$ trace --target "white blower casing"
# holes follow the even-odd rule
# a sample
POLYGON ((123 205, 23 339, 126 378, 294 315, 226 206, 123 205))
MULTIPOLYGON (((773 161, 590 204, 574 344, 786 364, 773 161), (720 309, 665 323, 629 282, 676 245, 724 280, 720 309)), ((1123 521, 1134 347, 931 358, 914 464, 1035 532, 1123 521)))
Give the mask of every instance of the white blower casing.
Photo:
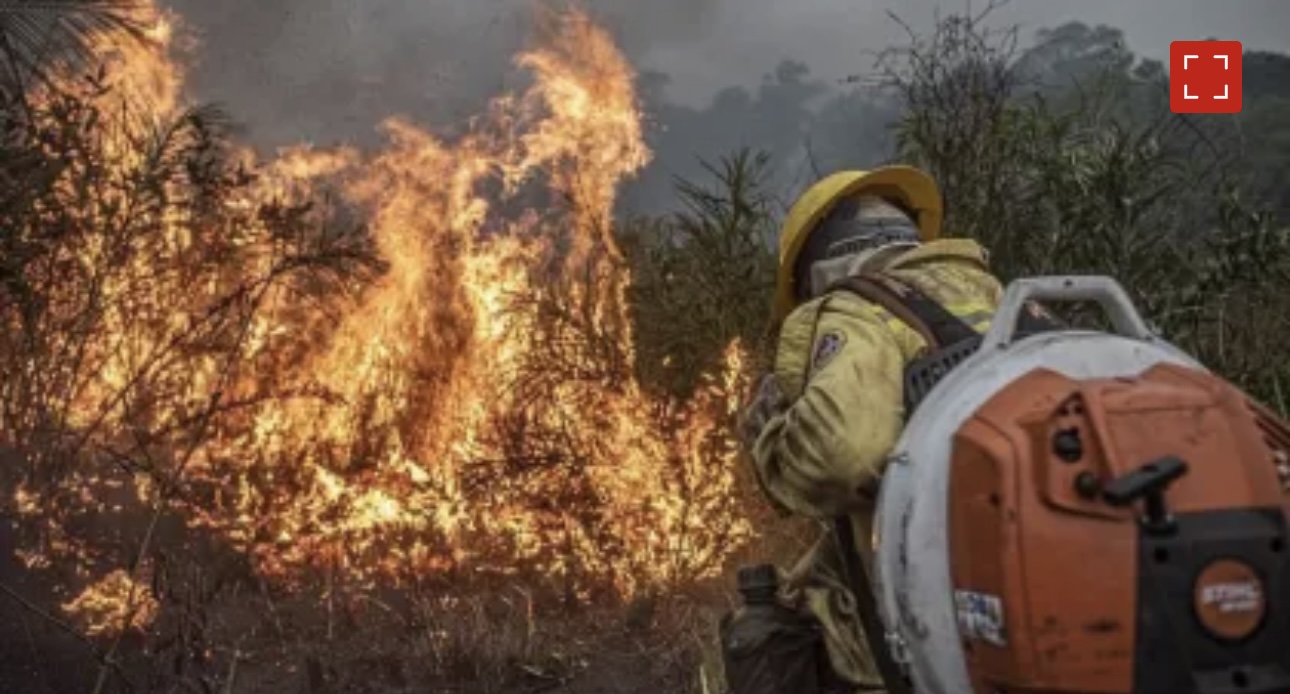
POLYGON ((953 436, 976 410, 1016 379, 1042 367, 1074 379, 1132 377, 1160 363, 1170 363, 1203 370, 1190 356, 1155 335, 1141 318, 1121 286, 1109 277, 1069 277, 1022 278, 1009 285, 979 350, 945 376, 919 405, 893 452, 883 479, 875 522, 875 591, 889 646, 897 662, 906 668, 918 694, 965 694, 972 690, 957 622, 950 572, 948 497, 953 436), (1109 316, 1116 333, 1075 330, 1043 333, 1017 340, 1014 335, 1018 319, 1030 301, 1091 301, 1099 303, 1109 316))

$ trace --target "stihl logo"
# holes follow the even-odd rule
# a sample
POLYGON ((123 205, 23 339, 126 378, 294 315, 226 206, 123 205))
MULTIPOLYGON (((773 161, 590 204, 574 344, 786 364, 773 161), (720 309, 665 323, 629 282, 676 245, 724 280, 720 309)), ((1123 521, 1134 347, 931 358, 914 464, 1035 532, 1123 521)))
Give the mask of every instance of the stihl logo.
POLYGON ((1220 612, 1249 611, 1258 609, 1262 599, 1261 592, 1257 583, 1252 581, 1241 583, 1226 583, 1207 586, 1203 587, 1202 600, 1203 604, 1208 605, 1217 604, 1220 612))
POLYGON ((1239 113, 1242 108, 1241 78, 1242 74, 1242 47, 1239 41, 1176 41, 1170 44, 1170 105, 1173 113, 1239 113))

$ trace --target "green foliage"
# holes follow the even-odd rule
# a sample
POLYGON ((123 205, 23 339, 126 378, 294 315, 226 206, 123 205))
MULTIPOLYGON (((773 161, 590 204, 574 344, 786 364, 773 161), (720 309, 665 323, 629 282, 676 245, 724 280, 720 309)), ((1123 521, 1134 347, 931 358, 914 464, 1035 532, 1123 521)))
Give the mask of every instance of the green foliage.
POLYGON ((645 382, 677 396, 691 392, 702 373, 717 365, 725 346, 735 337, 754 350, 762 343, 775 267, 768 243, 773 234, 773 212, 764 181, 770 157, 742 150, 716 164, 703 163, 714 183, 707 186, 680 178, 675 183, 685 209, 663 219, 639 220, 627 225, 621 236, 634 272, 632 298, 637 327, 638 365, 645 382))
POLYGON ((1290 335, 1290 301, 1282 292, 1290 265, 1290 232, 1240 194, 1243 169, 1222 138, 1224 123, 1172 115, 1159 94, 1160 76, 1157 64, 1135 64, 1116 31, 1071 25, 1040 36, 1049 42, 1018 56, 1010 34, 992 35, 983 28, 982 15, 943 19, 933 33, 887 55, 883 65, 886 82, 902 96, 908 112, 897 129, 901 157, 926 168, 944 186, 948 234, 975 237, 991 249, 993 266, 1005 278, 1042 274, 1106 274, 1120 280, 1167 336, 1257 395, 1271 399, 1286 374, 1280 346, 1290 335), (1035 87, 1036 74, 1048 76, 1047 86, 1035 87), (1054 74, 1071 78, 1064 88, 1054 74))

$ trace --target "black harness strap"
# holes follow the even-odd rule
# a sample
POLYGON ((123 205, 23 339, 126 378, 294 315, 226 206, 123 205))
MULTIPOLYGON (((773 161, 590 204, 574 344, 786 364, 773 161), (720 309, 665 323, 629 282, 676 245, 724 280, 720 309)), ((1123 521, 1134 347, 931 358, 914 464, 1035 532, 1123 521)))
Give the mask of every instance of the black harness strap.
MULTIPOLYGON (((849 291, 884 308, 920 335, 926 344, 926 352, 911 361, 905 368, 903 393, 906 419, 910 417, 922 401, 948 372, 975 353, 984 338, 964 321, 916 288, 889 275, 866 274, 840 280, 830 288, 849 291)), ((1029 302, 1026 310, 1020 313, 1016 334, 1022 336, 1062 328, 1063 324, 1037 303, 1029 302)))
POLYGON ((912 684, 900 666, 895 662, 886 639, 886 630, 880 618, 872 583, 858 554, 856 538, 850 517, 840 516, 834 520, 834 527, 844 570, 849 580, 861 624, 867 635, 868 650, 874 659, 887 694, 912 694, 912 684))
POLYGON ((1016 334, 1017 338, 1043 332, 1063 329, 1068 326, 1036 301, 1027 301, 1026 310, 1022 311, 1018 319, 1016 334))
MULTIPOLYGON (((922 336, 930 351, 936 351, 940 346, 973 338, 977 334, 962 321, 918 290, 886 276, 868 274, 843 278, 830 289, 843 289, 881 306, 922 336)), ((872 583, 857 550, 857 541, 849 516, 840 516, 833 521, 845 572, 849 581, 869 648, 888 694, 911 694, 912 685, 902 668, 895 662, 886 638, 887 631, 881 620, 872 583)))
POLYGON ((978 333, 961 319, 914 287, 887 275, 866 274, 845 278, 839 281, 831 288, 847 290, 882 307, 900 319, 921 335, 928 344, 928 350, 932 351, 976 337, 978 333))
MULTIPOLYGON (((830 288, 849 291, 883 308, 921 335, 927 346, 927 352, 907 366, 905 374, 906 418, 912 413, 918 403, 947 372, 977 350, 983 338, 971 326, 916 288, 887 275, 865 274, 842 279, 830 288)), ((895 662, 886 639, 887 632, 881 620, 871 580, 859 556, 851 520, 846 516, 840 516, 833 521, 845 571, 848 575, 862 625, 871 651, 888 694, 911 694, 912 685, 902 668, 895 662)), ((1061 327, 1042 307, 1032 304, 1020 319, 1019 332, 1036 332, 1061 327)))

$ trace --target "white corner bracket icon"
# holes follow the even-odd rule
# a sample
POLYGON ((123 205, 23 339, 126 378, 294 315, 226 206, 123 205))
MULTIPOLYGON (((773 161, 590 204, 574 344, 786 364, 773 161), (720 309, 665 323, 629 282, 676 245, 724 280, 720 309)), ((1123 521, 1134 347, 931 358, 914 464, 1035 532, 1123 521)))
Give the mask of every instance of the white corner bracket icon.
MULTIPOLYGON (((1186 70, 1189 68, 1189 61, 1192 59, 1197 59, 1201 56, 1197 54, 1185 54, 1183 57, 1183 69, 1186 70)), ((1184 82, 1183 89, 1183 98, 1186 100, 1195 100, 1200 99, 1198 95, 1189 95, 1187 86, 1184 82)))
MULTIPOLYGON (((1214 54, 1213 58, 1222 60, 1224 72, 1229 69, 1229 56, 1225 54, 1214 54)), ((1199 54, 1187 54, 1183 56, 1183 70, 1189 69, 1189 61, 1192 59, 1199 59, 1199 54)), ((1183 88, 1183 98, 1186 100, 1198 100, 1200 96, 1189 94, 1188 85, 1184 83, 1183 88)), ((1229 100, 1229 85, 1224 83, 1224 90, 1222 95, 1211 97, 1215 100, 1229 100)))
MULTIPOLYGON (((1217 54, 1213 56, 1216 59, 1221 59, 1223 63, 1223 67, 1224 71, 1227 71, 1229 66, 1229 56, 1225 54, 1217 54)), ((1224 90, 1222 95, 1213 97, 1216 100, 1229 100, 1229 86, 1226 82, 1224 85, 1224 90)))

